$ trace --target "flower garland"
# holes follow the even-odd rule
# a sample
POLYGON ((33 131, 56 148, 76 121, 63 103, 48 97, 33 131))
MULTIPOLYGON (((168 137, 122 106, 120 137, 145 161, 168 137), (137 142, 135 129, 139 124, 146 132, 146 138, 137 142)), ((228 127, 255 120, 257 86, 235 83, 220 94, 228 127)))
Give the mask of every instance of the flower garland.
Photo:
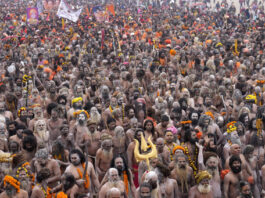
POLYGON ((32 178, 31 179, 34 184, 35 178, 33 174, 29 174, 28 172, 28 168, 27 170, 26 166, 30 166, 29 162, 26 162, 20 166, 17 170, 16 173, 16 177, 19 178, 20 171, 23 170, 24 170, 28 178, 32 178))
POLYGON ((228 143, 231 147, 232 145, 232 144, 231 140, 227 140, 228 143))
POLYGON ((28 174, 28 170, 24 167, 19 167, 16 172, 16 177, 19 178, 20 171, 23 170, 24 170, 28 178, 29 177, 31 176, 28 174))
POLYGON ((37 183, 38 187, 39 185, 44 194, 45 198, 51 198, 52 197, 52 193, 51 195, 50 192, 51 188, 47 187, 46 192, 42 185, 38 184, 37 183))
MULTIPOLYGON (((85 174, 85 178, 86 177, 84 185, 85 189, 88 189, 90 184, 89 179, 89 178, 88 174, 85 174)), ((77 168, 77 171, 80 177, 80 179, 83 179, 83 176, 79 168, 77 168)), ((85 171, 85 165, 83 162, 82 166, 85 171)))
POLYGON ((68 197, 67 194, 66 194, 62 191, 61 191, 57 194, 56 198, 67 198, 68 197))
POLYGON ((128 180, 128 176, 126 172, 127 171, 123 171, 123 179, 125 186, 127 196, 129 192, 129 185, 128 180))
POLYGON ((167 146, 169 153, 170 151, 170 158, 172 162, 173 160, 173 154, 174 154, 173 150, 176 146, 175 142, 174 144, 173 142, 173 147, 171 150, 167 144, 165 145, 167 146))
POLYGON ((188 121, 181 121, 180 123, 184 125, 187 124, 191 124, 193 122, 190 120, 186 120, 188 121))
POLYGON ((197 159, 196 159, 198 154, 198 150, 196 146, 194 160, 192 160, 188 150, 188 147, 186 146, 184 147, 185 151, 186 156, 187 155, 189 162, 190 165, 193 169, 193 173, 195 177, 197 173, 197 172, 198 168, 197 170, 196 163, 197 159))
POLYGON ((7 175, 6 175, 4 179, 4 186, 6 186, 6 182, 7 182, 15 188, 16 188, 17 192, 20 192, 20 182, 11 176, 7 175))

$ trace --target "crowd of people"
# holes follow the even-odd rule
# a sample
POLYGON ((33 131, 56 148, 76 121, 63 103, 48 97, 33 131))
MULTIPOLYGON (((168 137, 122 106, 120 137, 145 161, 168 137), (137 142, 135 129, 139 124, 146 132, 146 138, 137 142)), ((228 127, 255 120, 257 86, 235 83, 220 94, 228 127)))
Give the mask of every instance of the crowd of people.
POLYGON ((26 8, 39 6, 40 1, 0 0, 0 47, 0 198, 127 198, 256 198, 265 197, 265 45, 265 29, 264 0, 242 1, 237 2, 224 0, 212 2, 208 1, 136 1, 129 0, 91 2, 79 0, 65 2, 77 9, 83 7, 82 13, 76 23, 60 18, 56 14, 60 2, 56 0, 43 0, 42 4, 46 7, 39 15, 38 24, 28 24, 27 19, 26 8), (109 15, 105 21, 99 21, 93 12, 95 6, 101 7, 101 11, 109 15), (108 5, 115 9, 107 10, 108 5))

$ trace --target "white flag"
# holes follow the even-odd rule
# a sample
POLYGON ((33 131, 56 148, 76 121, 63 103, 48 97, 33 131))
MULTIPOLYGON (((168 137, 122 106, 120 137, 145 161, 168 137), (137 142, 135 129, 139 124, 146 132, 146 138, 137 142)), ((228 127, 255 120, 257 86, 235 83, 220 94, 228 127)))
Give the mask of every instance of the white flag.
POLYGON ((71 8, 62 0, 61 1, 57 12, 57 16, 65 18, 70 20, 74 22, 77 22, 78 19, 80 14, 81 14, 82 10, 82 8, 81 8, 76 11, 71 8))

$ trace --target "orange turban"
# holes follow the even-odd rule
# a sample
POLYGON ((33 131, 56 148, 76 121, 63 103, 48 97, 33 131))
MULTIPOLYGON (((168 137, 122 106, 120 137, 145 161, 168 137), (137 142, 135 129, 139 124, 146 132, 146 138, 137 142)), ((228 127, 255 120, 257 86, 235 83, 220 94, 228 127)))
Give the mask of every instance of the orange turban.
POLYGON ((176 51, 173 49, 170 50, 170 55, 173 56, 177 55, 176 54, 176 51))
POLYGON ((178 150, 182 150, 184 153, 185 151, 184 147, 178 145, 174 147, 172 151, 174 155, 175 153, 175 151, 178 150))

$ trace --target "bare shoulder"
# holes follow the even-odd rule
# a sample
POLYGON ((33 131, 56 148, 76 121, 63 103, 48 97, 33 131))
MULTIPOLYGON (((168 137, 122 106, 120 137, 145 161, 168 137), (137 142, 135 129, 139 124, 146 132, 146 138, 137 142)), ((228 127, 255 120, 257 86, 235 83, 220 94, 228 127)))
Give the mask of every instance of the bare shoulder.
POLYGON ((24 196, 22 197, 27 197, 28 196, 28 192, 22 189, 20 189, 20 194, 24 196))
POLYGON ((102 151, 101 147, 100 149, 97 150, 96 155, 96 156, 101 155, 102 151))
POLYGON ((134 141, 130 143, 128 147, 128 151, 130 149, 133 149, 135 145, 134 141))

